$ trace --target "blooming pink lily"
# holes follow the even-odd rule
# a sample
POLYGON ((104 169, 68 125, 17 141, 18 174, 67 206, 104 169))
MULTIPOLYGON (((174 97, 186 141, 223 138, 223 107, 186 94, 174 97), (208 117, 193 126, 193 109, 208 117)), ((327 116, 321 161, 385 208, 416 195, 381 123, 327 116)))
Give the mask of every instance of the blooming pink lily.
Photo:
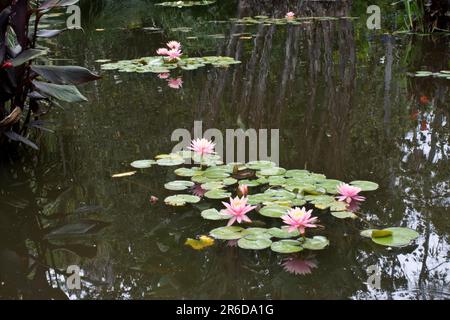
POLYGON ((292 232, 298 229, 303 236, 306 228, 315 228, 317 227, 316 223, 318 218, 316 217, 312 217, 311 214, 313 210, 307 210, 303 207, 304 208, 294 208, 289 210, 286 215, 284 215, 281 217, 284 223, 290 226, 287 232, 292 232))
POLYGON ((199 138, 195 140, 192 140, 191 145, 188 149, 192 151, 193 151, 201 156, 203 156, 207 154, 213 154, 214 152, 215 143, 211 141, 204 138, 200 139, 199 138))
POLYGON ((366 198, 362 196, 358 195, 361 191, 362 189, 358 187, 353 186, 346 184, 341 184, 337 189, 340 195, 336 198, 340 201, 344 201, 348 203, 349 204, 353 201, 365 201, 366 198))
POLYGON ((177 49, 169 49, 167 53, 167 57, 169 61, 180 60, 180 58, 182 54, 181 50, 177 49))
POLYGON ((159 55, 168 55, 169 50, 166 48, 160 48, 155 52, 159 55))
POLYGON ((287 13, 286 14, 286 19, 294 19, 295 17, 295 13, 291 11, 287 13))
POLYGON ((163 79, 168 79, 170 77, 170 73, 160 73, 159 75, 158 73, 158 78, 163 79))
POLYGON ((227 209, 222 211, 224 215, 230 216, 231 217, 227 225, 229 226, 233 225, 237 221, 238 223, 247 222, 252 222, 246 214, 256 208, 256 206, 252 206, 248 204, 247 205, 248 199, 246 196, 241 198, 237 197, 235 198, 230 198, 230 203, 222 202, 227 209))
POLYGON ((178 50, 182 49, 181 48, 181 44, 177 41, 170 41, 167 43, 167 47, 171 49, 178 50))
POLYGON ((183 81, 181 78, 172 78, 167 81, 170 88, 176 89, 180 89, 182 87, 183 81))

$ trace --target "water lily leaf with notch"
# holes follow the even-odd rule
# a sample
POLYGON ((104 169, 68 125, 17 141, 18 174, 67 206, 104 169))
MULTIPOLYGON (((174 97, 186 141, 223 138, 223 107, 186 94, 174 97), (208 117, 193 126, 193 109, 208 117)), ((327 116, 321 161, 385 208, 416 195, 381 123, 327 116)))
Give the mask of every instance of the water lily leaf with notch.
POLYGON ((409 245, 411 242, 419 237, 419 233, 416 231, 409 228, 397 227, 393 227, 389 228, 383 229, 383 231, 389 231, 393 234, 389 236, 379 237, 373 237, 375 231, 375 235, 380 235, 377 230, 372 230, 371 237, 372 241, 376 243, 384 246, 397 247, 401 247, 409 245))
POLYGON ((303 250, 302 245, 301 247, 301 242, 296 240, 280 240, 282 241, 273 242, 271 246, 271 250, 275 252, 285 254, 289 254, 299 252, 303 250))
POLYGON ((353 212, 345 211, 332 211, 331 214, 332 215, 337 218, 342 219, 350 218, 351 219, 356 219, 357 217, 353 212))
POLYGON ((78 102, 82 102, 87 101, 87 98, 82 95, 75 86, 71 85, 61 85, 43 82, 34 80, 36 81, 32 81, 32 82, 36 89, 40 91, 44 96, 51 97, 55 98, 59 100, 71 103, 78 102))
POLYGON ((246 166, 248 168, 254 170, 268 169, 269 168, 276 167, 276 163, 275 163, 271 161, 262 160, 258 161, 252 161, 247 163, 246 166))
POLYGON ((283 239, 287 239, 300 236, 300 232, 297 230, 290 232, 288 231, 289 227, 288 226, 284 226, 280 228, 273 228, 269 229, 269 232, 273 237, 283 239))
POLYGON ((183 206, 187 204, 188 203, 198 203, 201 199, 200 197, 192 195, 181 194, 179 195, 169 196, 164 200, 167 205, 176 206, 183 206))
POLYGON ((174 171, 176 175, 183 177, 191 177, 202 174, 202 172, 199 168, 195 167, 193 168, 179 168, 174 171))
POLYGON ((236 240, 242 238, 243 235, 242 232, 244 228, 236 226, 228 226, 226 227, 222 227, 211 230, 210 233, 211 236, 217 239, 224 240, 236 240))
POLYGON ((264 239, 251 240, 246 238, 242 238, 238 240, 238 246, 243 249, 250 250, 261 250, 269 248, 273 242, 269 239, 264 239))
POLYGON ((201 185, 201 188, 206 190, 223 189, 225 186, 222 182, 218 181, 211 181, 213 182, 208 182, 201 185))
POLYGON ((130 164, 133 168, 142 169, 149 168, 153 165, 156 164, 156 161, 152 160, 139 160, 135 161, 130 164))
POLYGON ((268 168, 262 168, 259 172, 258 174, 264 176, 281 176, 285 174, 286 173, 286 169, 279 167, 272 167, 268 168))
POLYGON ((208 191, 203 195, 207 198, 212 199, 224 199, 228 198, 232 195, 231 192, 228 192, 222 189, 214 189, 209 191, 208 191))
POLYGON ((222 210, 222 212, 220 212, 216 209, 212 208, 210 209, 208 209, 201 212, 201 216, 205 219, 208 220, 212 220, 216 221, 221 220, 227 220, 231 218, 231 216, 224 214, 222 210))
POLYGON ((322 250, 329 245, 329 241, 326 237, 322 236, 315 236, 312 238, 306 238, 306 240, 302 243, 302 247, 306 249, 313 250, 322 250))
POLYGON ((164 187, 169 190, 176 191, 180 191, 185 190, 195 185, 193 182, 184 180, 177 180, 165 184, 164 187))
POLYGON ((273 205, 269 205, 264 207, 259 210, 259 213, 264 216, 274 218, 280 218, 287 213, 287 212, 290 208, 286 206, 273 205))
POLYGON ((380 186, 376 183, 369 181, 354 181, 350 183, 350 185, 361 188, 363 192, 364 191, 374 191, 378 189, 379 187, 380 186))

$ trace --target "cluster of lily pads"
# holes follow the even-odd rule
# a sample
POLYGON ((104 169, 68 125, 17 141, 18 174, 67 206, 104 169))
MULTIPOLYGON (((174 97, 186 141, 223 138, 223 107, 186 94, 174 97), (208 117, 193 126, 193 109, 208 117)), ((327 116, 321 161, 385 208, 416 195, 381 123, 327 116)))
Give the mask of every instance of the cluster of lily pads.
MULTIPOLYGON (((339 187, 344 182, 334 179, 328 179, 325 175, 297 169, 287 170, 270 161, 253 161, 246 163, 232 163, 224 164, 217 154, 198 154, 187 150, 175 153, 157 155, 154 160, 141 160, 133 162, 130 166, 140 169, 147 168, 153 165, 165 166, 183 166, 173 171, 179 178, 164 185, 165 189, 177 192, 164 200, 165 204, 176 207, 199 203, 203 197, 213 201, 231 198, 244 186, 250 190, 247 199, 249 205, 256 205, 259 216, 272 220, 269 228, 233 226, 226 226, 213 229, 208 234, 215 239, 237 241, 237 245, 243 249, 259 250, 269 248, 276 253, 293 253, 305 250, 321 250, 329 246, 329 240, 323 236, 306 237, 297 230, 293 231, 282 225, 282 217, 286 215, 291 208, 303 206, 313 207, 320 210, 325 214, 325 210, 338 219, 356 219, 357 215, 347 201, 339 201, 339 187), (193 161, 196 165, 185 165, 193 161)), ((405 246, 418 237, 417 231, 406 228, 389 228, 382 230, 371 229, 362 231, 361 235, 371 238, 375 243, 387 246, 405 246)), ((218 209, 211 202, 211 207, 202 211, 199 216, 207 220, 220 221, 229 219, 222 209, 218 209)), ((349 186, 359 187, 362 191, 373 191, 379 188, 378 184, 368 181, 352 181, 349 186)), ((206 247, 213 243, 203 236, 200 240, 187 239, 190 245, 202 248, 202 242, 206 247)))
POLYGON ((155 5, 159 6, 168 7, 181 8, 186 7, 201 6, 205 6, 210 5, 216 2, 215 0, 205 0, 201 1, 173 1, 163 2, 155 4, 155 5))
POLYGON ((302 24, 306 22, 317 21, 329 21, 343 19, 356 19, 353 17, 330 17, 326 16, 320 17, 296 17, 288 18, 290 17, 276 18, 263 15, 259 15, 254 17, 232 18, 228 20, 231 22, 246 25, 257 25, 261 24, 268 25, 298 25, 302 24))
POLYGON ((446 79, 450 80, 450 70, 443 70, 439 72, 423 71, 417 71, 414 73, 410 73, 407 75, 414 77, 432 77, 446 79))
POLYGON ((151 56, 130 60, 123 60, 115 62, 106 63, 101 65, 101 70, 116 70, 120 72, 153 73, 167 73, 175 69, 179 68, 183 70, 194 70, 207 65, 211 65, 215 67, 227 67, 234 64, 239 64, 240 62, 230 57, 218 56, 192 57, 181 58, 181 59, 175 62, 167 62, 162 56, 151 56))

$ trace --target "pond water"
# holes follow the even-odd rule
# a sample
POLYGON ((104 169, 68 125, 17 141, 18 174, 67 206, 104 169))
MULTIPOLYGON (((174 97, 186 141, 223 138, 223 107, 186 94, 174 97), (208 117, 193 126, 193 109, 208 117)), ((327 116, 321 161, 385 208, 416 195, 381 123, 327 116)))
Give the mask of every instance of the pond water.
POLYGON ((449 79, 409 77, 408 72, 449 70, 450 53, 448 36, 395 35, 366 29, 365 6, 353 7, 348 3, 304 2, 297 11, 303 16, 362 17, 358 19, 321 20, 297 25, 266 25, 246 26, 228 19, 259 15, 282 17, 291 7, 283 3, 274 6, 271 1, 229 0, 208 6, 182 9, 155 7, 151 1, 82 2, 84 32, 69 32, 44 44, 51 48, 55 63, 82 65, 101 73, 104 79, 80 88, 90 101, 83 104, 66 105, 50 114, 56 134, 46 134, 39 140, 40 152, 14 164, 3 164, 0 173, 0 276, 6 283, 0 287, 0 298, 63 298, 64 294, 73 299, 450 299, 449 251, 450 207, 449 122, 449 79), (321 216, 331 246, 325 250, 292 258, 265 250, 247 251, 218 242, 213 246, 199 252, 183 244, 187 240, 224 224, 203 220, 196 205, 180 209, 164 205, 162 199, 173 193, 163 188, 164 183, 175 179, 172 168, 151 167, 129 178, 111 179, 112 174, 131 170, 130 162, 169 152, 176 143, 171 141, 171 133, 178 128, 193 130, 194 121, 203 121, 203 128, 231 128, 280 129, 280 165, 286 168, 306 168, 343 181, 368 180, 377 182, 380 186, 361 207, 361 214, 374 225, 411 227, 421 234, 412 246, 391 249, 376 245, 358 234, 367 224, 321 216), (209 67, 173 73, 183 81, 182 88, 174 89, 155 74, 119 73, 115 71, 101 71, 97 59, 132 59, 151 55, 168 40, 180 40, 189 56, 227 55, 243 62, 225 69, 209 67), (46 228, 88 218, 108 222, 107 226, 84 237, 56 243, 46 240, 46 228), (83 274, 81 290, 68 290, 62 272, 70 265, 79 265, 83 274), (381 290, 367 288, 368 266, 377 265, 381 273, 381 290), (150 204, 151 195, 160 198, 158 203, 150 204), (307 272, 303 274, 291 273, 293 267, 307 272))

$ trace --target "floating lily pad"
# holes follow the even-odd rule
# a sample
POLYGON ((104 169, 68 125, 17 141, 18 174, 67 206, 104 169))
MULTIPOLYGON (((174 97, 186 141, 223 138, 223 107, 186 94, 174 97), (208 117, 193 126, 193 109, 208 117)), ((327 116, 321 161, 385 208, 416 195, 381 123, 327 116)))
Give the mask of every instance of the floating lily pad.
POLYGON ((226 178, 222 181, 225 186, 230 186, 235 184, 239 181, 237 179, 233 178, 226 178))
POLYGON ((156 163, 161 166, 175 166, 179 165, 184 164, 185 161, 180 155, 176 154, 167 154, 169 155, 162 154, 164 155, 159 155, 156 157, 157 159, 156 163))
POLYGON ((176 180, 178 181, 173 181, 165 184, 164 187, 169 190, 176 191, 186 190, 187 189, 195 185, 194 184, 194 183, 190 181, 180 180, 176 180))
POLYGON ((168 197, 164 200, 167 205, 176 206, 183 206, 187 204, 188 203, 198 203, 201 199, 200 197, 192 195, 188 195, 182 194, 183 195, 178 195, 170 196, 168 197))
POLYGON ((261 160, 259 161, 252 161, 247 163, 246 166, 248 168, 254 170, 258 170, 271 168, 276 166, 276 163, 269 161, 261 160))
POLYGON ((329 241, 326 237, 322 236, 315 236, 312 238, 306 238, 306 240, 302 243, 302 247, 306 249, 313 250, 322 250, 329 245, 329 241))
POLYGON ((150 168, 152 165, 156 164, 156 161, 152 160, 139 160, 132 162, 130 165, 135 168, 140 169, 150 168))
POLYGON ((230 219, 230 216, 227 215, 220 212, 216 209, 212 208, 213 209, 208 209, 201 212, 201 216, 205 219, 210 220, 226 220, 230 219))
POLYGON ((260 182, 257 180, 240 180, 239 183, 239 185, 245 185, 249 187, 256 187, 260 185, 260 182))
POLYGON ((222 182, 218 181, 211 181, 213 182, 208 182, 201 185, 202 189, 209 190, 219 189, 223 189, 224 188, 224 184, 222 182))
POLYGON ((260 214, 267 217, 278 218, 279 218, 286 214, 287 212, 290 208, 285 206, 271 205, 261 208, 259 211, 260 214))
POLYGON ((279 167, 272 167, 268 168, 262 168, 259 173, 260 175, 265 176, 280 176, 285 174, 286 170, 286 169, 279 167))
POLYGON ((337 218, 342 219, 350 218, 351 219, 356 219, 357 217, 353 212, 345 211, 339 211, 337 212, 331 212, 332 215, 337 218))
POLYGON ((179 176, 186 177, 192 177, 196 175, 201 175, 202 173, 200 169, 195 167, 193 168, 181 168, 177 169, 173 172, 179 176))
POLYGON ((211 230, 210 233, 211 236, 217 239, 224 240, 236 240, 242 238, 243 235, 242 232, 244 230, 242 227, 234 226, 229 226, 225 227, 222 227, 211 230))
POLYGON ((271 245, 271 250, 275 252, 285 254, 289 254, 299 252, 303 250, 302 245, 301 247, 301 242, 296 240, 280 240, 282 241, 273 242, 271 245))
POLYGON ((291 232, 288 231, 289 227, 285 226, 281 227, 283 228, 272 228, 268 231, 273 237, 283 239, 287 239, 300 236, 300 234, 298 230, 295 230, 291 232))
POLYGON ((261 250, 269 248, 273 242, 269 239, 264 239, 250 240, 246 238, 240 238, 238 242, 238 246, 243 249, 252 250, 261 250))
POLYGON ((231 195, 231 193, 226 191, 222 189, 214 189, 205 193, 204 197, 211 199, 225 199, 230 197, 231 195))
POLYGON ((382 231, 387 231, 392 232, 392 235, 387 235, 387 233, 383 233, 388 236, 380 236, 383 234, 378 231, 380 230, 365 230, 361 232, 361 235, 366 236, 366 237, 370 235, 372 241, 376 243, 384 246, 397 247, 401 247, 406 246, 419 237, 419 235, 416 231, 409 228, 397 227, 388 228, 381 230, 382 231), (379 237, 374 237, 374 233, 375 231, 375 236, 379 237))
POLYGON ((380 186, 376 183, 368 181, 354 181, 350 183, 353 186, 358 187, 362 189, 362 191, 373 191, 378 189, 379 187, 380 186))
POLYGON ((205 0, 201 1, 170 1, 158 3, 154 4, 158 6, 168 7, 179 8, 197 6, 206 6, 214 3, 217 1, 209 0, 205 0))

